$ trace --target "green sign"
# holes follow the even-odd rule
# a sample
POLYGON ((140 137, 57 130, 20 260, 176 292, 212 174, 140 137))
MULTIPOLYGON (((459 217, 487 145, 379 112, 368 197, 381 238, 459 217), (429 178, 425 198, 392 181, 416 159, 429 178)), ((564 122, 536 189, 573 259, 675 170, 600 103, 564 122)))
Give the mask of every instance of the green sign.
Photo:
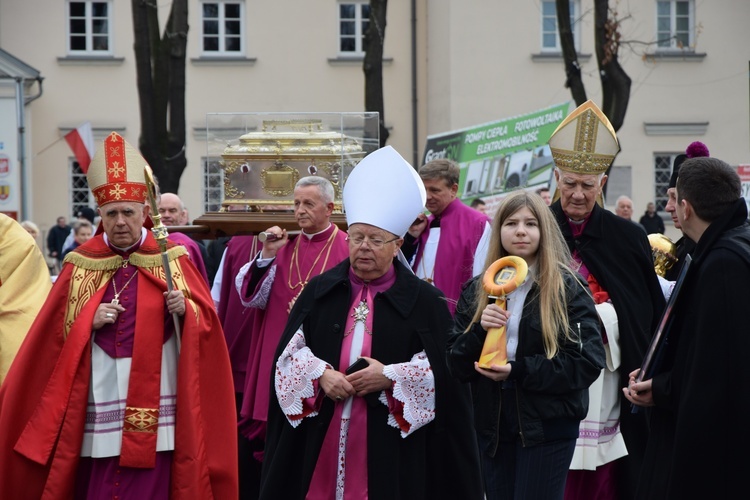
POLYGON ((547 144, 551 135, 568 114, 571 103, 567 102, 528 114, 427 137, 423 163, 439 158, 447 158, 456 161, 461 167, 458 195, 461 200, 467 204, 476 198, 482 199, 488 206, 490 212, 494 212, 495 206, 507 192, 518 188, 537 189, 550 184, 553 168, 551 153, 547 144))

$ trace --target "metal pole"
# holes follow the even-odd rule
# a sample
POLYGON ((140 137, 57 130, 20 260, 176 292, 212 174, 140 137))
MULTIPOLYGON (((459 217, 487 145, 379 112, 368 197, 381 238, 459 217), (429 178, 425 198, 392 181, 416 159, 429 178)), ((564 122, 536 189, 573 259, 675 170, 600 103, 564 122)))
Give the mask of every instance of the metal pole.
POLYGON ((29 184, 28 174, 25 162, 26 155, 25 148, 25 94, 23 84, 25 80, 21 77, 16 77, 16 91, 18 138, 18 164, 20 173, 21 193, 21 202, 20 219, 22 220, 30 218, 30 213, 28 207, 28 188, 29 184))

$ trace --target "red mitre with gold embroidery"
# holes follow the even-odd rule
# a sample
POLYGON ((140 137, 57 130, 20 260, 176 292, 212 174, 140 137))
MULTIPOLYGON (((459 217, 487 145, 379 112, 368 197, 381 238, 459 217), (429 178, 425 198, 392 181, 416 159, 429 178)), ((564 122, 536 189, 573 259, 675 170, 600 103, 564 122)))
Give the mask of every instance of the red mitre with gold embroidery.
POLYGON ((125 141, 123 137, 113 131, 98 148, 90 165, 87 174, 88 185, 94 195, 97 203, 100 207, 113 202, 131 202, 144 203, 146 198, 146 186, 144 174, 144 167, 147 163, 137 150, 125 141))

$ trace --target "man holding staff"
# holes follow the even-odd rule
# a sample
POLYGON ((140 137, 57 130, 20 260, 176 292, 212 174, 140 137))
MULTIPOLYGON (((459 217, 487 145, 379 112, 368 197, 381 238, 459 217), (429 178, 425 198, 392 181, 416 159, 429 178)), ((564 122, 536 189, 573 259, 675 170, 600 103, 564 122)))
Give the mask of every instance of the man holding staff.
POLYGON ((103 217, 99 234, 70 253, 0 392, 0 498, 79 498, 162 499, 183 497, 186 491, 199 498, 237 498, 235 418, 231 374, 226 347, 207 287, 181 245, 166 249, 175 290, 168 293, 161 252, 151 232, 144 228, 149 213, 144 176, 145 159, 120 136, 113 131, 99 148, 86 175, 103 217), (182 333, 181 350, 177 348, 175 315, 182 333))

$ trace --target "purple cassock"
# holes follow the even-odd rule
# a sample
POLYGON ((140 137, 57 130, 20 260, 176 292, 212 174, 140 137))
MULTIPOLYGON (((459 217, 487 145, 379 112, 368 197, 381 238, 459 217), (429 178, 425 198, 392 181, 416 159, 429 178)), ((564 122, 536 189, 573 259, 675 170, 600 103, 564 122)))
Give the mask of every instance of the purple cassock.
POLYGON ((210 284, 205 266, 199 246, 193 239, 183 233, 175 232, 170 232, 168 236, 169 241, 183 246, 187 249, 190 259, 198 270, 208 285, 210 286, 210 284))
POLYGON ((487 216, 466 205, 459 199, 454 199, 439 216, 440 237, 435 258, 435 264, 431 274, 425 277, 420 272, 420 266, 428 239, 435 219, 434 215, 428 216, 428 225, 418 240, 418 248, 416 258, 412 267, 417 275, 432 283, 443 292, 448 300, 449 311, 453 314, 463 286, 473 275, 474 258, 486 227, 490 221, 487 216))
POLYGON ((263 272, 263 276, 253 289, 249 289, 253 272, 258 272, 255 261, 250 265, 242 283, 236 283, 245 305, 257 311, 259 326, 258 340, 248 359, 246 379, 241 415, 240 430, 248 439, 264 438, 270 395, 270 387, 277 347, 288 318, 291 305, 309 280, 338 264, 349 256, 345 233, 331 224, 328 229, 309 238, 302 234, 291 240, 278 251, 274 260, 263 272))
POLYGON ((249 354, 257 343, 259 327, 256 323, 256 309, 243 306, 235 287, 235 279, 241 267, 253 259, 262 246, 255 236, 233 236, 228 243, 224 252, 219 304, 217 312, 223 328, 228 349, 232 368, 235 392, 244 393, 246 371, 249 354))

